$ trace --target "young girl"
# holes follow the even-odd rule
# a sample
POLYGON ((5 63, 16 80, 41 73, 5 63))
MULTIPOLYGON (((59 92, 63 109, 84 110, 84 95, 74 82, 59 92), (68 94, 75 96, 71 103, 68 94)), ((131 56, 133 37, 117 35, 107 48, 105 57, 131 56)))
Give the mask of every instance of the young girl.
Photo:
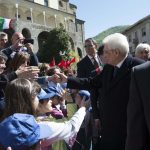
POLYGON ((28 80, 19 78, 19 79, 14 80, 8 84, 7 88, 5 93, 6 105, 4 113, 3 118, 0 124, 0 142, 5 148, 5 149, 10 146, 12 149, 19 150, 31 150, 36 149, 47 150, 50 144, 54 143, 56 141, 64 139, 71 147, 72 145, 75 137, 85 116, 85 103, 86 102, 82 101, 81 107, 76 113, 70 120, 63 123, 49 122, 50 121, 44 122, 36 122, 33 115, 34 115, 38 105, 38 100, 35 100, 36 95, 36 91, 33 87, 32 83, 28 80))
POLYGON ((44 90, 42 88, 41 90, 37 97, 38 97, 39 101, 39 109, 41 110, 38 110, 38 114, 40 115, 41 115, 43 114, 39 114, 42 111, 46 112, 43 115, 49 116, 50 115, 56 119, 62 119, 63 117, 67 117, 67 112, 66 108, 65 101, 61 95, 59 93, 56 88, 52 87, 50 88, 48 88, 44 90), (51 108, 48 108, 50 103, 51 103, 51 108), (47 92, 49 93, 46 93, 47 92))
POLYGON ((39 101, 37 109, 37 116, 41 116, 39 117, 43 116, 44 117, 47 115, 45 114, 52 111, 52 103, 51 98, 53 95, 49 93, 48 95, 43 89, 40 89, 40 91, 38 95, 37 96, 39 101))
MULTIPOLYGON (((39 102, 37 114, 38 115, 36 119, 42 121, 48 121, 63 122, 69 119, 67 118, 65 118, 67 113, 66 109, 66 105, 63 103, 61 99, 63 99, 56 89, 51 87, 51 88, 47 89, 48 93, 46 93, 42 88, 41 91, 38 95, 39 102)), ((51 145, 53 150, 57 150, 59 149, 63 150, 67 150, 67 148, 66 144, 64 140, 56 142, 55 143, 51 145)))

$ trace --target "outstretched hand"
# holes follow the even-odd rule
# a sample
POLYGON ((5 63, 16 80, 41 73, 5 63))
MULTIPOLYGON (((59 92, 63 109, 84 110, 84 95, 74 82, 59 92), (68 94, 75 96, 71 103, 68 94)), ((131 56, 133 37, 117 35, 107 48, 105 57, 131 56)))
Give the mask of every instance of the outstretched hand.
POLYGON ((38 67, 34 66, 30 66, 28 67, 21 67, 17 70, 16 71, 17 76, 20 78, 24 78, 28 79, 37 78, 38 76, 39 71, 38 67))
POLYGON ((60 82, 67 82, 68 77, 64 74, 62 73, 58 73, 54 75, 56 76, 55 77, 59 79, 60 80, 62 81, 60 82))
POLYGON ((67 76, 62 73, 57 73, 53 75, 48 77, 47 80, 50 81, 57 82, 58 83, 67 82, 67 76))

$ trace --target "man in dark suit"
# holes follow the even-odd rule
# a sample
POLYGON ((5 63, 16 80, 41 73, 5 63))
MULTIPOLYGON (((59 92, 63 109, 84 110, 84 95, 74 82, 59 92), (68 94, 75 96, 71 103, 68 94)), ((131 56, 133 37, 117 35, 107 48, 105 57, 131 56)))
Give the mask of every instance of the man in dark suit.
POLYGON ((87 54, 82 60, 77 63, 77 76, 82 78, 93 77, 97 75, 102 69, 102 62, 100 58, 97 54, 97 43, 91 38, 89 38, 85 40, 85 46, 86 54, 87 54))
POLYGON ((150 62, 148 62, 134 68, 133 69, 131 78, 130 97, 128 105, 127 114, 127 133, 126 150, 150 150, 150 62))
MULTIPOLYGON (((93 89, 99 92, 97 96, 99 101, 99 112, 97 112, 97 116, 101 119, 101 137, 100 150, 125 150, 126 131, 127 115, 126 116, 127 110, 127 106, 129 98, 129 89, 132 66, 133 67, 142 63, 144 61, 132 57, 128 55, 129 51, 129 45, 126 37, 118 32, 114 34, 110 35, 103 40, 104 48, 104 57, 107 64, 104 67, 102 72, 97 76, 93 78, 68 78, 62 74, 55 75, 56 78, 61 78, 63 81, 67 81, 67 85, 69 88, 88 89, 93 89)), ((97 109, 95 103, 95 99, 92 99, 92 105, 93 109, 97 109)))
MULTIPOLYGON (((82 60, 77 63, 77 77, 84 78, 93 77, 97 75, 102 71, 103 67, 103 62, 102 62, 100 57, 103 54, 101 53, 100 52, 100 56, 99 54, 100 51, 97 52, 97 44, 95 40, 91 38, 89 38, 85 40, 85 46, 86 54, 87 54, 82 60)), ((99 149, 98 142, 96 142, 100 139, 97 137, 99 137, 98 133, 99 127, 99 122, 96 118, 96 120, 92 120, 94 121, 92 122, 95 127, 97 127, 98 128, 93 128, 96 130, 92 132, 96 134, 93 135, 93 144, 92 146, 94 150, 95 150, 99 149)), ((95 91, 89 91, 92 93, 91 97, 95 97, 95 91)), ((100 48, 102 49, 101 51, 103 50, 103 47, 100 48)), ((92 114, 93 116, 93 113, 92 114)))

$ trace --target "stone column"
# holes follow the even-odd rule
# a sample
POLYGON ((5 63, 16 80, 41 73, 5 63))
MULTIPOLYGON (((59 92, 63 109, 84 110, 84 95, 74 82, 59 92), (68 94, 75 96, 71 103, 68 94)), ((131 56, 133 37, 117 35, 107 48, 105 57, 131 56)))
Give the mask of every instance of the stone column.
POLYGON ((57 15, 56 14, 54 15, 55 21, 55 28, 57 28, 57 20, 56 22, 57 15))
POLYGON ((45 11, 43 11, 44 21, 44 26, 46 26, 46 20, 45 15, 45 11))
POLYGON ((18 22, 18 4, 17 3, 15 4, 16 10, 16 19, 18 22))
POLYGON ((65 25, 65 29, 67 32, 67 18, 65 16, 64 21, 65 25))
POLYGON ((31 18, 31 23, 33 23, 33 10, 34 9, 30 8, 31 18))

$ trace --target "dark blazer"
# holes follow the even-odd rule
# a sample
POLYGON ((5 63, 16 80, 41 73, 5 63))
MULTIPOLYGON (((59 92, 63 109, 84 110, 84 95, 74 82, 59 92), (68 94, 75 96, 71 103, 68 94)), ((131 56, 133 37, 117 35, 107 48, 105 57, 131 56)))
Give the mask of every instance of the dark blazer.
POLYGON ((131 85, 130 90, 131 92, 128 106, 127 113, 127 133, 126 150, 149 150, 150 148, 150 62, 147 62, 143 64, 134 68, 132 73, 131 80, 131 85))
POLYGON ((143 63, 143 61, 139 59, 128 56, 123 63, 116 76, 116 78, 112 79, 113 73, 113 69, 114 67, 110 65, 105 65, 103 70, 102 73, 97 76, 93 78, 87 78, 83 79, 77 78, 76 79, 70 78, 68 80, 68 86, 69 88, 90 89, 94 89, 94 90, 99 92, 98 96, 100 112, 99 113, 102 125, 101 136, 101 150, 124 150, 125 148, 126 130, 127 114, 126 116, 127 110, 126 111, 129 98, 129 89, 131 73, 132 67, 133 67, 142 63, 143 63))
POLYGON ((96 70, 94 73, 95 68, 93 64, 88 56, 85 56, 82 60, 77 63, 77 77, 83 78, 87 78, 92 76, 93 78, 96 74, 96 70))

